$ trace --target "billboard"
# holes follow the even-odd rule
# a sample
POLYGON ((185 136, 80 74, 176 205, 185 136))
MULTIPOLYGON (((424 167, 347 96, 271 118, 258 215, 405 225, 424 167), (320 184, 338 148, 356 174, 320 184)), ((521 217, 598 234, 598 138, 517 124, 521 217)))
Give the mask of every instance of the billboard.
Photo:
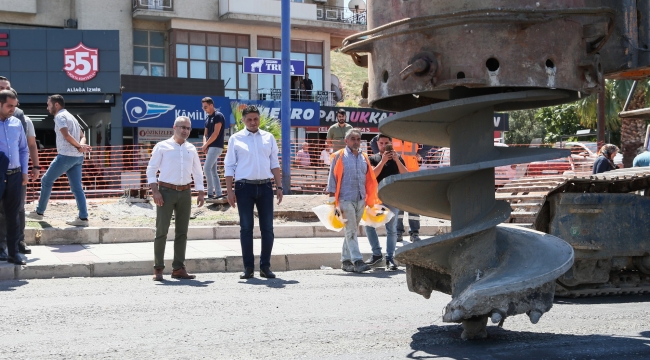
MULTIPOLYGON (((243 59, 243 72, 253 74, 264 74, 281 75, 281 59, 271 58, 245 57, 243 59)), ((290 68, 292 76, 305 76, 305 60, 298 60, 290 59, 291 63, 290 68)))
MULTIPOLYGON (((204 96, 162 94, 136 93, 128 93, 123 93, 123 119, 122 123, 124 127, 140 127, 163 128, 171 128, 176 118, 180 116, 185 116, 189 117, 192 123, 192 128, 199 129, 204 128, 206 115, 202 108, 201 100, 204 96)), ((212 96, 216 110, 222 113, 227 120, 231 117, 230 99, 223 97, 212 96)))

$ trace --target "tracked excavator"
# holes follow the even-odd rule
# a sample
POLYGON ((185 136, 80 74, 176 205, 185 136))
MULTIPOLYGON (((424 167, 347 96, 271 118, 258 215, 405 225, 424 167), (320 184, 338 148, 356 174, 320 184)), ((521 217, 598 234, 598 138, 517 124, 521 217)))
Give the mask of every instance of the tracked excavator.
MULTIPOLYGON (((557 185, 559 189, 575 189, 575 193, 559 191, 546 199, 539 209, 540 215, 548 208, 548 220, 538 219, 540 231, 503 223, 511 220, 511 203, 495 192, 494 167, 570 156, 568 150, 493 147, 493 112, 541 107, 571 102, 602 90, 604 79, 642 79, 650 75, 650 0, 555 0, 541 1, 519 0, 367 0, 368 30, 345 39, 341 51, 350 55, 357 65, 367 67, 369 75, 368 98, 370 106, 400 113, 380 121, 380 131, 406 141, 451 148, 450 166, 393 176, 383 180, 379 187, 379 197, 385 202, 410 212, 451 220, 451 232, 404 246, 396 254, 396 259, 405 264, 408 289, 427 298, 435 291, 451 294, 451 299, 444 311, 443 322, 462 323, 462 339, 485 338, 488 319, 501 326, 507 317, 525 313, 534 324, 551 308, 556 291, 581 291, 581 269, 594 263, 600 277, 623 264, 611 265, 597 257, 583 263, 583 249, 574 246, 584 240, 578 236, 568 239, 565 221, 572 222, 571 215, 600 211, 588 201, 601 202, 577 191, 582 187, 593 189, 616 185, 602 185, 600 180, 590 179, 589 186, 577 179, 557 185), (558 208, 570 216, 558 216, 558 208), (561 207, 574 201, 579 205, 561 207)), ((640 246, 630 261, 640 267, 650 265, 640 246)), ((571 225, 568 231, 587 235, 586 227, 571 225)), ((623 199, 609 202, 613 208, 628 201, 623 199)), ((620 187, 637 188, 623 179, 620 187)), ((610 246, 589 241, 587 247, 610 246)), ((610 232, 615 233, 618 225, 612 220, 610 232)), ((611 184, 614 179, 607 178, 601 182, 611 184)), ((629 259, 622 251, 620 258, 629 259)), ((648 239, 646 226, 642 231, 648 239)))

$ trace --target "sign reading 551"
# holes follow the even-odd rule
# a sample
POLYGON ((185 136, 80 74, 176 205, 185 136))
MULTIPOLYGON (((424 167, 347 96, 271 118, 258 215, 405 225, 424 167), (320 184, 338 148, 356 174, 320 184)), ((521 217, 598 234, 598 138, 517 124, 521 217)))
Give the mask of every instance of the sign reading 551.
POLYGON ((99 62, 98 55, 98 49, 86 47, 83 43, 79 43, 76 47, 68 49, 64 49, 64 71, 66 71, 67 76, 76 81, 83 82, 93 79, 97 74, 99 70, 98 63, 99 62))

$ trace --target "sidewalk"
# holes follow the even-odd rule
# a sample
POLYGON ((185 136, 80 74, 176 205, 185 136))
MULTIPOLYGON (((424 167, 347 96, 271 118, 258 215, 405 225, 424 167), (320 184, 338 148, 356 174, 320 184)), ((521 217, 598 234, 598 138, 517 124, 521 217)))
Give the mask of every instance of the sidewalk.
MULTIPOLYGON (((0 263, 0 280, 50 278, 84 277, 134 276, 149 275, 153 273, 153 242, 128 243, 47 245, 31 246, 32 254, 26 256, 28 265, 18 266, 4 262, 0 263)), ((341 233, 338 237, 282 238, 275 239, 271 263, 273 271, 285 271, 319 269, 324 266, 340 269, 340 257, 343 238, 341 233)), ((227 240, 189 240, 186 255, 186 267, 190 273, 223 272, 238 272, 243 271, 240 243, 237 238, 227 240)), ((168 279, 171 272, 171 260, 173 256, 173 241, 168 241, 165 254, 166 264, 165 275, 168 279)), ((365 259, 372 253, 367 238, 359 237, 360 249, 365 259)), ((260 251, 260 238, 254 240, 254 250, 257 255, 260 251)), ((384 252, 386 238, 380 236, 380 242, 384 252)), ((397 243, 398 248, 409 243, 406 239, 404 243, 397 243)))

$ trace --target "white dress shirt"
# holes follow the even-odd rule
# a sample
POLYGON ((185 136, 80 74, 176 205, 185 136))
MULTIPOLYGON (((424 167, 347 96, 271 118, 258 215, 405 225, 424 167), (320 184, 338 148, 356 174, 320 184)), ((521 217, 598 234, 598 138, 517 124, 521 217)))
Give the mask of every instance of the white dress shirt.
POLYGON ((195 146, 186 141, 180 145, 172 138, 156 143, 147 167, 146 175, 149 183, 156 183, 159 181, 175 185, 186 185, 192 182, 193 177, 195 190, 200 191, 204 191, 203 177, 203 173, 199 157, 195 146), (160 173, 157 180, 156 176, 159 170, 160 173))
POLYGON ((271 170, 280 167, 278 156, 278 149, 276 141, 272 134, 261 129, 254 133, 249 132, 245 127, 244 129, 236 133, 229 138, 227 152, 224 160, 225 176, 233 176, 236 181, 244 179, 251 180, 256 180, 269 179, 274 178, 271 170))

